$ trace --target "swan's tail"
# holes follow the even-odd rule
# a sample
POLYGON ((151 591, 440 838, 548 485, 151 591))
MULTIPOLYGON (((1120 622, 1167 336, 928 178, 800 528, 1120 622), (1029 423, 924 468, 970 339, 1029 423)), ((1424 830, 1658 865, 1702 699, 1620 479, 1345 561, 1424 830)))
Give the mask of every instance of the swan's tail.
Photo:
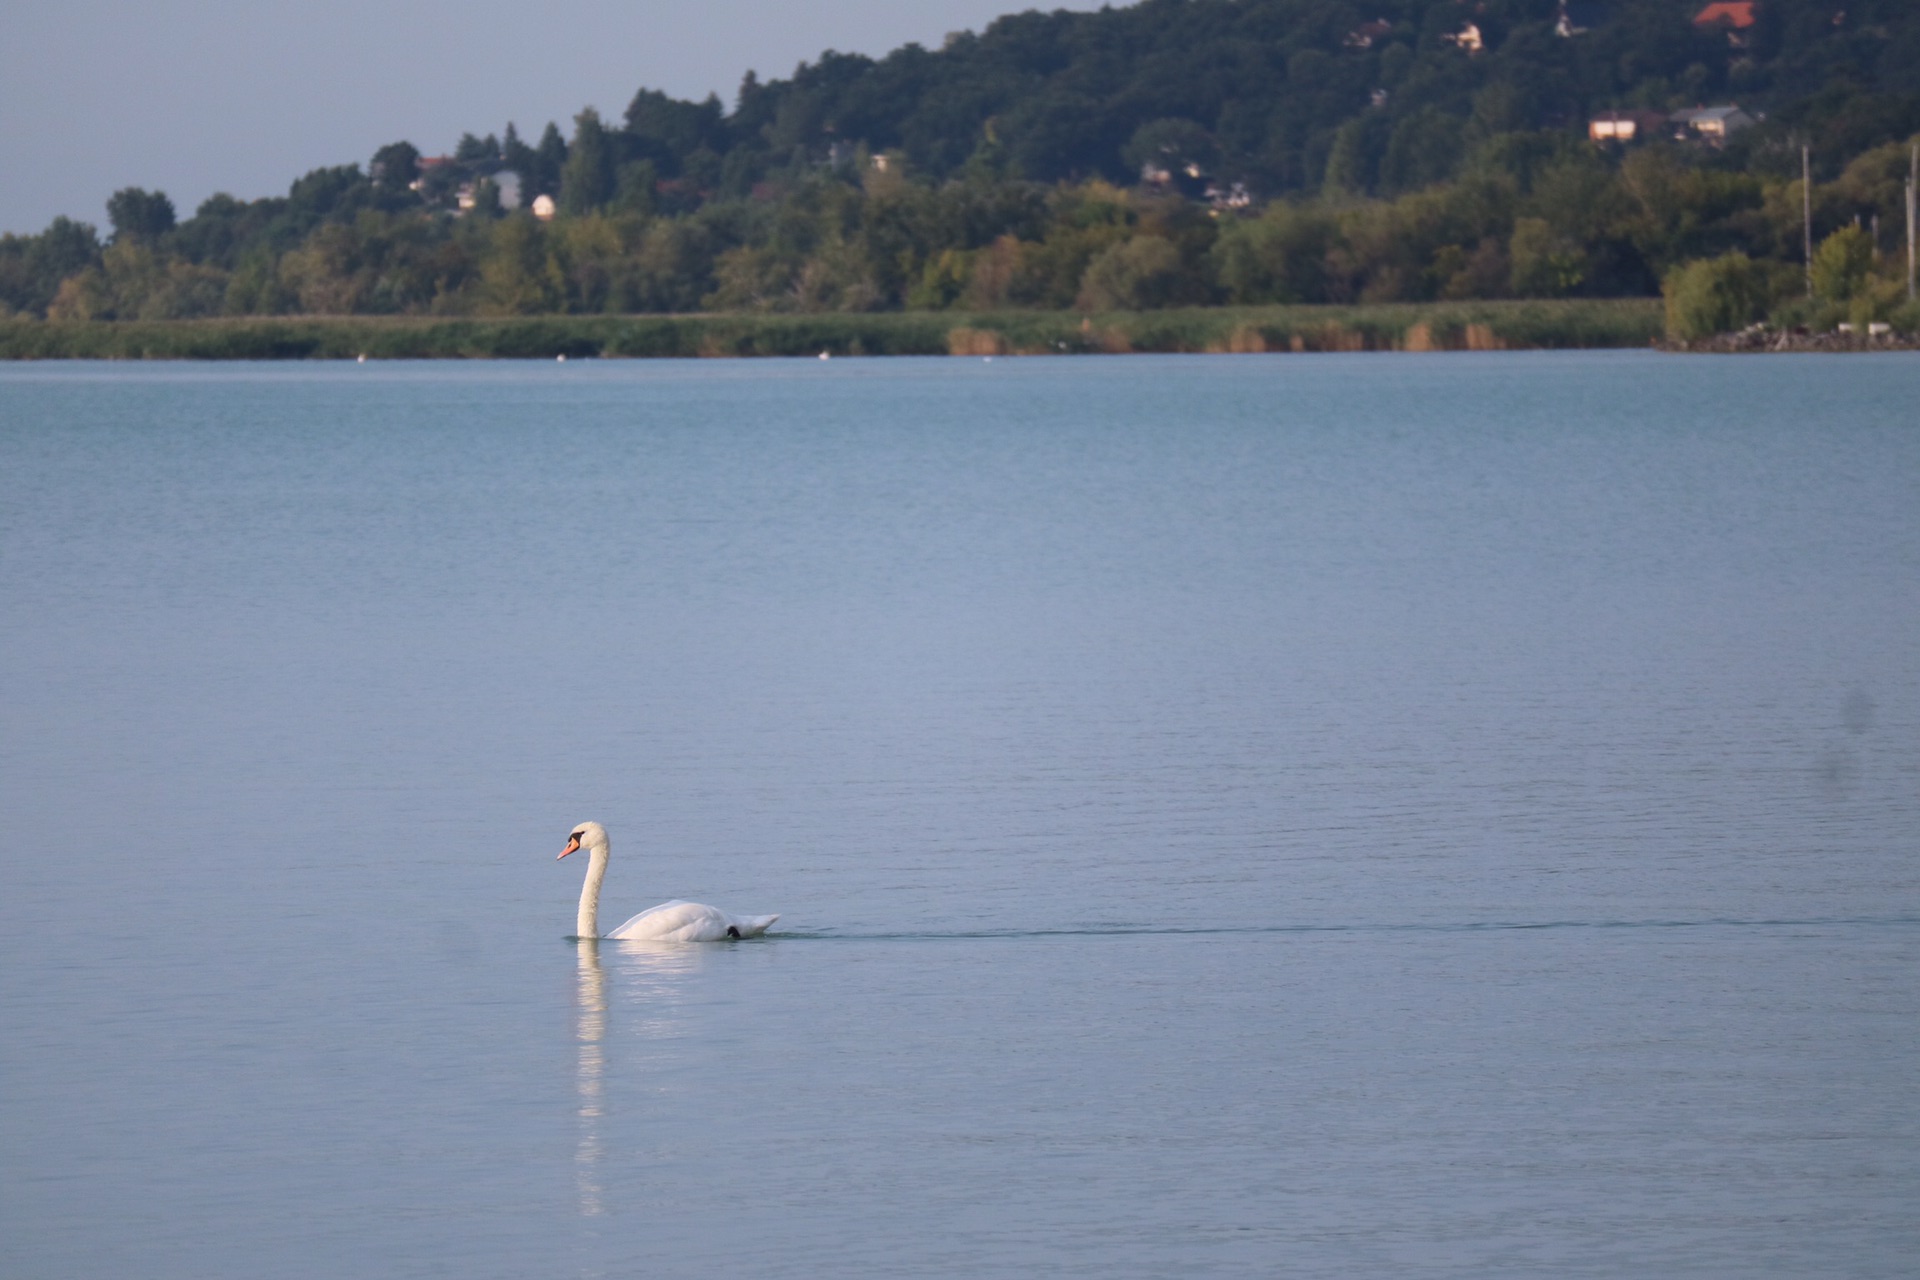
POLYGON ((759 916, 733 917, 732 922, 741 937, 754 937, 762 934, 781 917, 777 914, 759 916))

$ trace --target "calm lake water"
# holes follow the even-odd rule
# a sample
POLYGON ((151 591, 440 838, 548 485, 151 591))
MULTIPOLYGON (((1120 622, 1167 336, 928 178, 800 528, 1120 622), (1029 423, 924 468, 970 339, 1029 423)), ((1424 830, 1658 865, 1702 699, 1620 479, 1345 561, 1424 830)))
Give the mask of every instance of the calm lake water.
POLYGON ((0 1272, 13 1278, 451 1276, 1912 1276, 1920 1221, 1920 358, 1679 358, 1637 353, 307 366, 4 366, 0 389, 0 1272), (783 917, 763 941, 672 947, 569 943, 583 859, 553 860, 583 818, 613 834, 603 924, 673 896, 783 917))

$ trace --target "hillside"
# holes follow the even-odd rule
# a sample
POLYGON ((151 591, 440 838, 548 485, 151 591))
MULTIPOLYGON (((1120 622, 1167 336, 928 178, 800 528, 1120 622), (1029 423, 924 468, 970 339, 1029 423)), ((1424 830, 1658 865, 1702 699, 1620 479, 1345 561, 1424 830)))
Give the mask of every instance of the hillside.
POLYGON ((1129 182, 1157 141, 1192 148, 1188 156, 1266 196, 1318 188, 1329 174, 1371 192, 1410 189, 1449 176, 1474 136, 1583 126, 1589 114, 1609 107, 1675 108, 1724 99, 1779 117, 1778 129, 1810 131, 1823 153, 1850 154, 1920 128, 1920 7, 1896 0, 1760 0, 1746 29, 1690 21, 1704 3, 1644 0, 1573 4, 1586 30, 1555 33, 1568 9, 1554 0, 1148 0, 1129 8, 1091 13, 1019 13, 933 52, 910 45, 880 60, 829 53, 784 81, 745 83, 732 115, 642 93, 627 114, 624 148, 658 163, 668 176, 692 172, 731 195, 801 153, 818 157, 837 142, 902 152, 912 170, 938 180, 975 166, 1044 183, 1090 177, 1129 182), (1471 27, 1479 31, 1479 53, 1450 40, 1471 27))
POLYGON ((1014 14, 932 50, 910 45, 877 59, 829 52, 783 79, 745 78, 733 108, 640 90, 617 121, 583 109, 567 132, 467 134, 443 157, 408 142, 294 180, 287 196, 246 202, 216 195, 183 221, 163 193, 127 188, 108 201, 109 236, 65 218, 40 235, 0 237, 0 309, 29 317, 149 319, 240 314, 505 314, 657 311, 1120 307, 1650 294, 1679 263, 1738 249, 1767 265, 1756 288, 1772 306, 1792 294, 1800 276, 1799 146, 1812 147, 1820 238, 1861 225, 1866 265, 1840 274, 1854 290, 1895 273, 1907 138, 1920 130, 1920 7, 1904 0, 1300 0, 1151 0, 1119 10, 1014 14), (1737 104, 1753 125, 1722 140, 1673 129, 1666 112, 1708 103, 1737 104), (1589 118, 1616 111, 1646 126, 1631 146, 1588 142, 1589 118), (543 194, 558 216, 538 221, 526 211, 543 194))

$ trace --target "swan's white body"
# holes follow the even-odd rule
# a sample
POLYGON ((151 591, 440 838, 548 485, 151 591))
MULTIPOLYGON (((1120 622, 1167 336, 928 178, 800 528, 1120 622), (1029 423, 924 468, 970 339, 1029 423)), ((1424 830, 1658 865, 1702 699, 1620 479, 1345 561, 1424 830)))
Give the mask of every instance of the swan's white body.
POLYGON ((578 905, 577 937, 643 941, 704 942, 759 936, 780 917, 776 914, 753 916, 735 916, 711 906, 676 899, 641 912, 603 936, 597 930, 598 900, 611 852, 606 830, 596 822, 581 823, 571 834, 562 858, 582 847, 589 851, 589 866, 578 905))
POLYGON ((712 906, 678 900, 673 900, 645 910, 604 936, 609 939, 693 942, 717 941, 734 937, 752 937, 763 933, 778 917, 774 915, 744 917, 731 915, 712 906))

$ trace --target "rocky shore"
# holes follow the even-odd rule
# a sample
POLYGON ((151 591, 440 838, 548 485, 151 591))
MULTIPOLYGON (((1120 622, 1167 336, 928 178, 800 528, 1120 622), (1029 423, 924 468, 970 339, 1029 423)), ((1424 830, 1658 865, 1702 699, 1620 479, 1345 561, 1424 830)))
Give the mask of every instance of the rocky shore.
POLYGON ((1876 324, 1863 331, 1844 325, 1840 330, 1816 333, 1803 328, 1789 329, 1757 324, 1735 332, 1689 342, 1668 339, 1660 345, 1670 351, 1700 353, 1826 352, 1850 352, 1920 350, 1920 335, 1900 333, 1885 325, 1876 324))

